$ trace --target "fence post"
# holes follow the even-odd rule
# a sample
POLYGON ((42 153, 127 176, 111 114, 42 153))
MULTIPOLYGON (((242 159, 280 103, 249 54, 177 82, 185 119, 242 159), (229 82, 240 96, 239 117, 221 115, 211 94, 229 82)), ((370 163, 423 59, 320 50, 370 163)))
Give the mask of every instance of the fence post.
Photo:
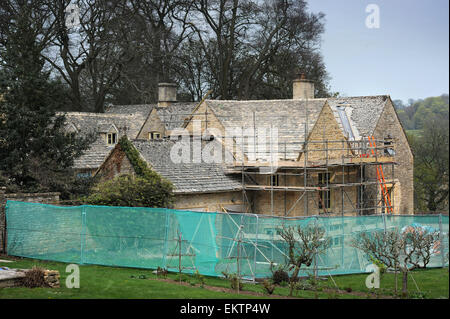
POLYGON ((256 220, 256 236, 255 241, 254 258, 254 264, 253 281, 256 282, 256 273, 257 269, 256 265, 257 255, 258 237, 259 227, 259 219, 258 215, 255 214, 256 220))
POLYGON ((386 218, 386 214, 384 213, 382 213, 383 218, 384 232, 385 234, 387 231, 386 218))
POLYGON ((0 224, 0 233, 1 243, 2 245, 1 250, 3 254, 7 255, 7 247, 6 243, 7 237, 7 232, 6 211, 6 204, 4 204, 6 201, 5 191, 5 187, 0 187, 0 219, 1 217, 0 224))
POLYGON ((442 214, 439 214, 439 238, 441 245, 441 254, 442 268, 446 267, 445 266, 445 247, 443 234, 442 219, 442 214))
POLYGON ((167 257, 168 251, 167 253, 168 247, 168 242, 169 224, 168 219, 169 221, 169 213, 170 213, 168 209, 164 209, 165 215, 165 230, 164 243, 163 262, 162 268, 167 269, 167 257))
POLYGON ((81 217, 81 226, 80 245, 80 264, 83 264, 84 262, 84 245, 86 230, 86 209, 85 205, 82 205, 81 208, 82 208, 81 217))

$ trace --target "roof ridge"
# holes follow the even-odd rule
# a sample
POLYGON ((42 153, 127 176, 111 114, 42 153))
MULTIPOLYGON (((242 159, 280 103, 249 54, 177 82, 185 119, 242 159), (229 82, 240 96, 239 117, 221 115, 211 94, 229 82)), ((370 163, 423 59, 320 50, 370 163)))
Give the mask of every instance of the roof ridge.
POLYGON ((269 102, 296 102, 315 101, 320 101, 329 99, 327 98, 315 98, 313 99, 275 99, 255 100, 215 100, 207 99, 204 101, 209 102, 227 102, 244 103, 269 102))
POLYGON ((81 115, 99 117, 133 117, 137 115, 138 114, 134 114, 114 113, 106 113, 86 112, 56 112, 56 114, 73 115, 81 115))

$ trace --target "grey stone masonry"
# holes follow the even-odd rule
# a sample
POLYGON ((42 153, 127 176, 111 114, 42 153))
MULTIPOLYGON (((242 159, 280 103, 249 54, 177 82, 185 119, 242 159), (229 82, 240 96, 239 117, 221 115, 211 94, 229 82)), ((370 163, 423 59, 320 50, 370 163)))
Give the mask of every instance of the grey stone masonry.
POLYGON ((43 193, 6 193, 6 189, 4 187, 0 187, 0 253, 6 253, 6 235, 7 227, 6 223, 5 206, 7 200, 11 200, 27 202, 43 203, 52 204, 59 204, 59 199, 60 193, 55 192, 43 193))

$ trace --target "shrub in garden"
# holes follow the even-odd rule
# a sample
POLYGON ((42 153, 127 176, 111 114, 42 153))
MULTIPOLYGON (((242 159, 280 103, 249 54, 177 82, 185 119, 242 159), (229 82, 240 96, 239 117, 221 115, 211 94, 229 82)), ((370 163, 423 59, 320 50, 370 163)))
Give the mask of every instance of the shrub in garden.
POLYGON ((267 294, 271 295, 274 291, 275 289, 275 285, 269 281, 268 280, 264 280, 263 285, 264 290, 267 294))
POLYGON ((239 290, 241 291, 243 290, 243 286, 241 281, 236 274, 231 274, 227 276, 230 281, 230 284, 232 289, 237 290, 239 284, 239 290))
POLYGON ((279 285, 283 282, 289 282, 289 276, 287 272, 285 270, 281 269, 278 269, 274 271, 272 275, 272 280, 274 284, 278 284, 279 285))

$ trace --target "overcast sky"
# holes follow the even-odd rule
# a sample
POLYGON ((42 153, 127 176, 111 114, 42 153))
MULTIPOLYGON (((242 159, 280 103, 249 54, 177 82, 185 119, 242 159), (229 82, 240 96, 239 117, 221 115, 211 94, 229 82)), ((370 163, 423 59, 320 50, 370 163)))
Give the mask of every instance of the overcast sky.
POLYGON ((406 102, 410 98, 415 99, 441 95, 449 92, 449 0, 309 0, 310 12, 325 12, 325 33, 322 38, 322 51, 327 69, 331 77, 331 90, 345 96, 374 95, 389 94, 393 100, 400 99, 406 102), (379 9, 379 28, 366 28, 366 20, 369 15, 373 16, 374 11, 366 12, 366 7, 370 4, 376 4, 379 9))

